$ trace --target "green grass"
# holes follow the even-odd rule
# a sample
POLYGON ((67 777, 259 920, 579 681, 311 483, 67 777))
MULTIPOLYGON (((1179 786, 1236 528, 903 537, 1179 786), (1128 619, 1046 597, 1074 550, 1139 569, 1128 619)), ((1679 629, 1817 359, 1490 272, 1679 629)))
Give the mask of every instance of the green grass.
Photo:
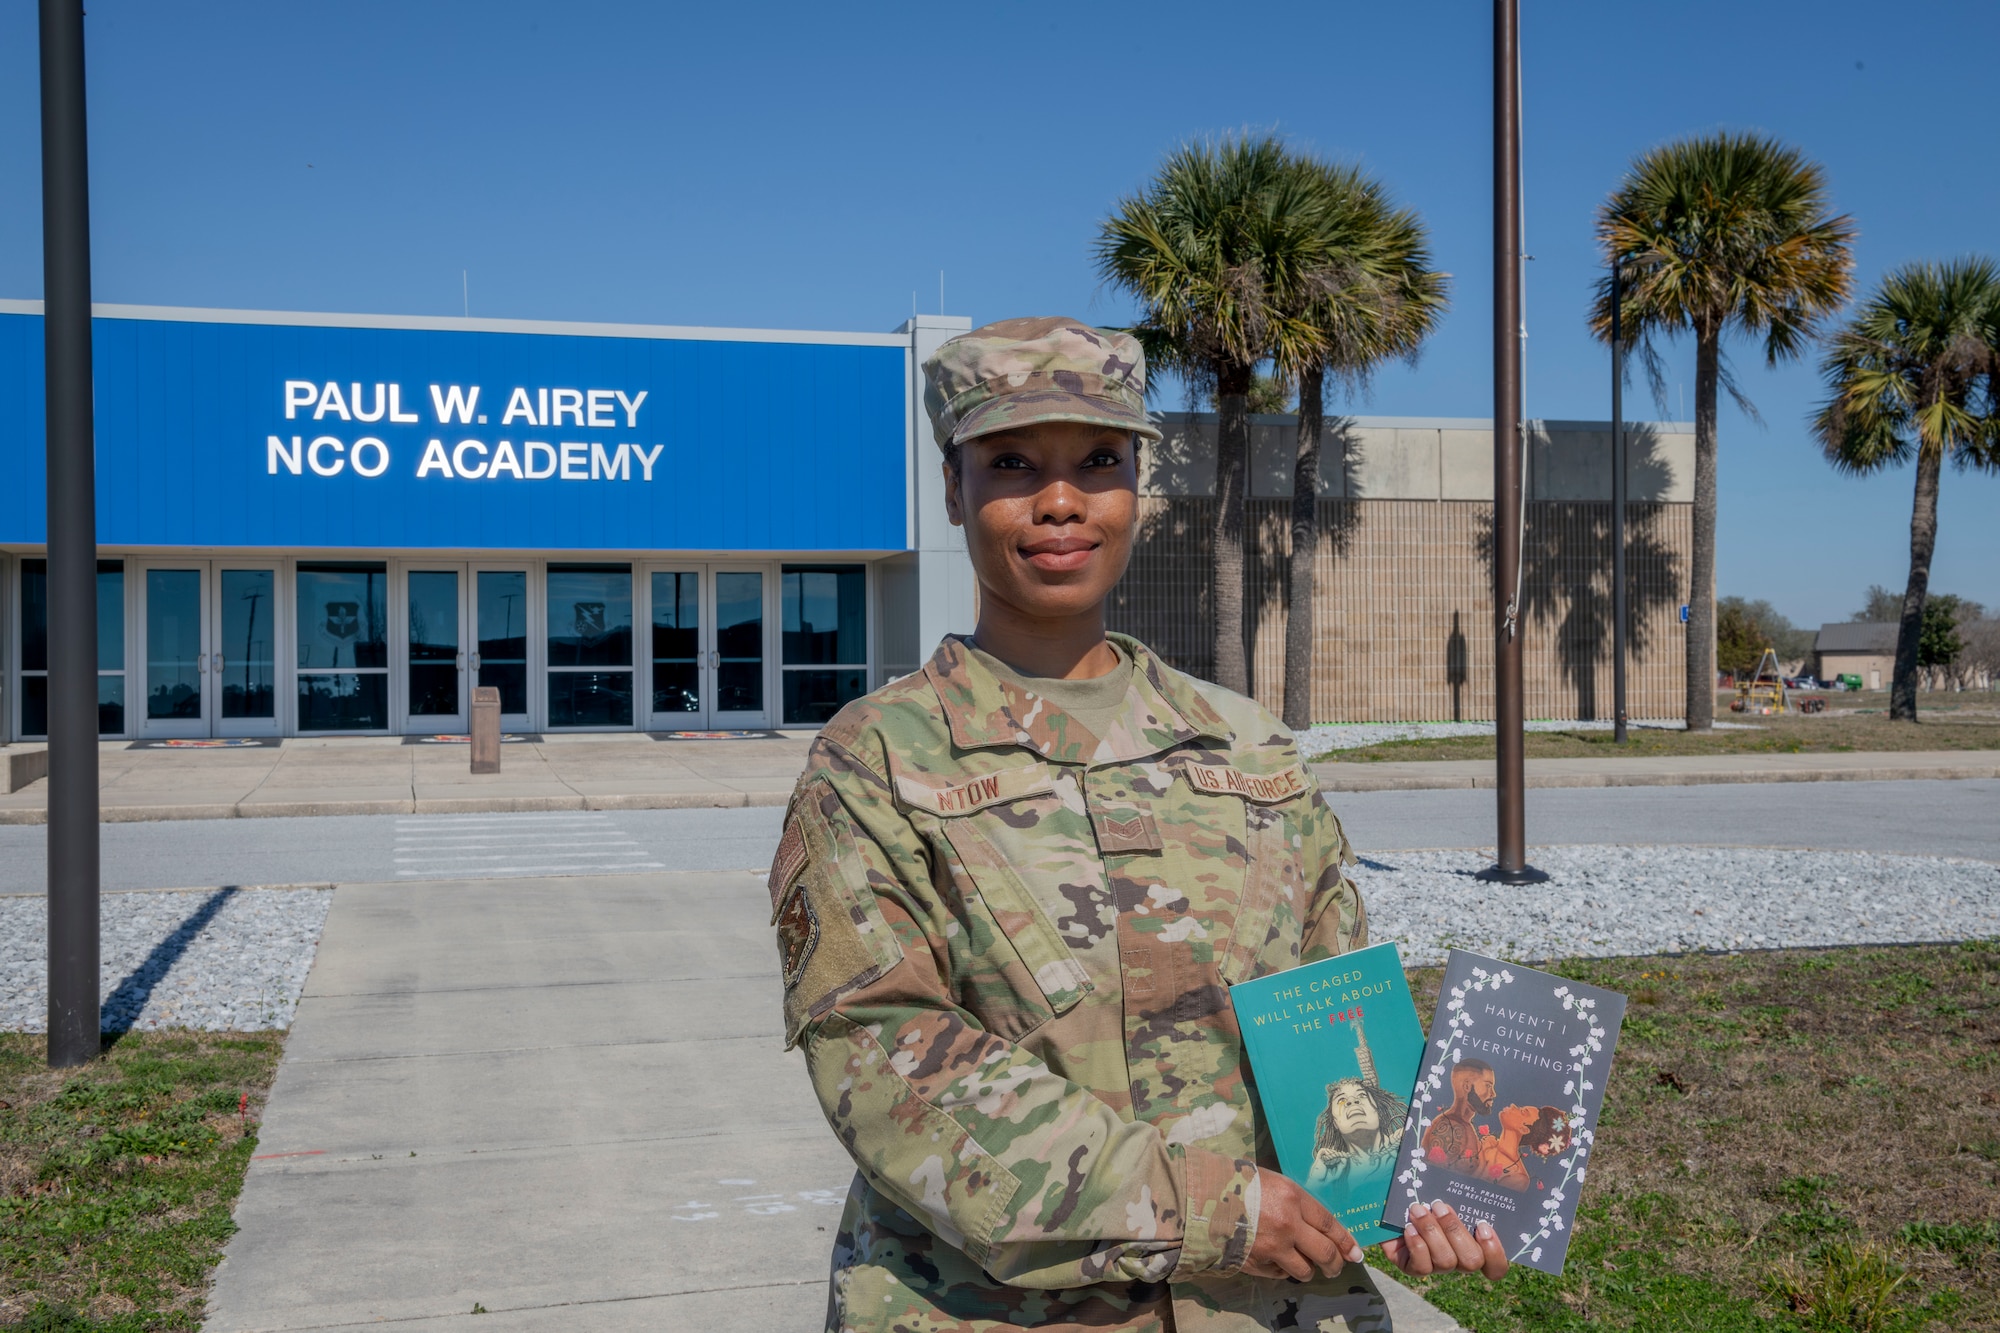
MULTIPOLYGON (((1411 1284, 1475 1333, 1750 1333, 1959 1333, 2000 1331, 2000 1086, 2000 954, 1990 942, 1963 945, 1567 962, 1552 970, 1627 994, 1629 1003, 1565 1271, 1559 1278, 1517 1268, 1498 1284, 1459 1274, 1411 1284)), ((1412 971, 1420 1011, 1429 1012, 1439 973, 1412 971)))
MULTIPOLYGON (((1992 750, 2000 747, 2000 696, 1982 695, 1920 696, 1918 723, 1891 722, 1882 712, 1839 708, 1816 716, 1741 716, 1728 713, 1726 702, 1718 704, 1717 721, 1751 725, 1755 730, 1730 728, 1699 734, 1643 728, 1630 729, 1628 743, 1619 746, 1609 730, 1527 732, 1524 749, 1528 758, 1619 758, 1688 755, 1835 753, 1887 751, 1992 750), (1937 697, 1973 701, 1941 704, 1930 702, 1937 697)), ((1495 740, 1476 736, 1394 741, 1326 754, 1315 762, 1336 764, 1433 760, 1492 760, 1495 740)))
POLYGON ((0 1033, 0 1235, 0 1328, 55 1333, 131 1333, 199 1329, 209 1275, 234 1227, 230 1214, 255 1144, 256 1120, 282 1048, 282 1034, 207 1034, 155 1032, 126 1034, 97 1062, 77 1070, 49 1071, 42 1037, 0 1033))

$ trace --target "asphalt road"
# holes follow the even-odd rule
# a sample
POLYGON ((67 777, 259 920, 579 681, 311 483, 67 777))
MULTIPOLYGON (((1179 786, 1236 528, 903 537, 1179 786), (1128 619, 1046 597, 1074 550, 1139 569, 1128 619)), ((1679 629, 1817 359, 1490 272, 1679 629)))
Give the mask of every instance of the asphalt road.
MULTIPOLYGON (((256 819, 107 824, 103 829, 103 887, 107 890, 310 883, 348 883, 760 868, 768 864, 782 814, 776 807, 696 810, 256 819)), ((1687 787, 1530 789, 1527 830, 1532 845, 1608 843, 1780 846, 1955 856, 2000 861, 2000 780, 1741 784, 1687 787)), ((1366 852, 1492 845, 1494 801, 1491 791, 1461 790, 1337 794, 1335 805, 1358 848, 1366 852)), ((45 885, 45 828, 0 825, 0 894, 42 893, 45 885)))

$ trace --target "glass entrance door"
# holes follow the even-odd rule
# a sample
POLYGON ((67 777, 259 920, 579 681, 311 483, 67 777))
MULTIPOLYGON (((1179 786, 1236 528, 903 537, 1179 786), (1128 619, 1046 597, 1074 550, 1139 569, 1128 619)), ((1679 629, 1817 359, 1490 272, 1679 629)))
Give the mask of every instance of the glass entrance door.
POLYGON ((203 561, 142 566, 138 580, 142 701, 138 713, 141 736, 181 738, 209 737, 214 717, 206 626, 209 619, 208 564, 203 561))
POLYGON ((713 569, 711 573, 714 596, 715 639, 710 656, 714 704, 710 725, 717 728, 761 728, 768 725, 766 653, 766 576, 762 569, 713 569))
POLYGON ((475 568, 471 571, 473 608, 471 669, 475 685, 500 689, 503 730, 518 732, 532 731, 530 686, 529 575, 525 568, 475 568))
POLYGON ((767 569, 698 565, 650 568, 644 580, 649 610, 646 728, 654 731, 764 728, 770 721, 767 631, 770 582, 767 569))
POLYGON ((649 575, 650 603, 650 730, 697 730, 705 728, 709 693, 703 682, 707 650, 703 628, 708 622, 703 589, 704 569, 696 568, 651 571, 649 575))
POLYGON ((252 567, 217 560, 214 564, 214 636, 210 646, 209 671, 215 718, 213 733, 218 736, 271 736, 279 734, 276 685, 277 601, 278 576, 275 566, 252 567))
POLYGON ((463 587, 465 574, 461 567, 410 568, 403 571, 405 609, 408 631, 403 668, 406 732, 464 734, 469 724, 469 694, 465 681, 467 665, 463 587))

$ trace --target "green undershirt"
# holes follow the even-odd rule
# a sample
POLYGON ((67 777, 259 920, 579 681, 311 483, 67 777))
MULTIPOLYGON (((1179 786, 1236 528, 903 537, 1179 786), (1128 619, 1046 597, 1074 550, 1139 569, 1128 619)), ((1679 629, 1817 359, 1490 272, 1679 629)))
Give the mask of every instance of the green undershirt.
POLYGON ((967 646, 975 658, 998 678, 1045 700, 1053 707, 1081 724, 1094 737, 1101 738, 1123 712, 1131 683, 1133 662, 1116 642, 1106 641, 1118 658, 1112 670, 1098 677, 1077 679, 1026 676, 993 655, 968 642, 967 646))

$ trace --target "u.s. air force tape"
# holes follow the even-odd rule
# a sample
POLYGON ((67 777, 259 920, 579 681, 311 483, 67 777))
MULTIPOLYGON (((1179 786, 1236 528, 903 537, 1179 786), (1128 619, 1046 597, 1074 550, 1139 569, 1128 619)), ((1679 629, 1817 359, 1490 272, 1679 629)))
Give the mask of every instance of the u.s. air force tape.
POLYGON ((1308 791, 1308 779, 1303 766, 1294 764, 1275 772, 1264 774, 1248 773, 1232 765, 1188 761, 1178 765, 1180 771, 1197 791, 1213 794, 1231 794, 1262 804, 1286 800, 1308 791))

